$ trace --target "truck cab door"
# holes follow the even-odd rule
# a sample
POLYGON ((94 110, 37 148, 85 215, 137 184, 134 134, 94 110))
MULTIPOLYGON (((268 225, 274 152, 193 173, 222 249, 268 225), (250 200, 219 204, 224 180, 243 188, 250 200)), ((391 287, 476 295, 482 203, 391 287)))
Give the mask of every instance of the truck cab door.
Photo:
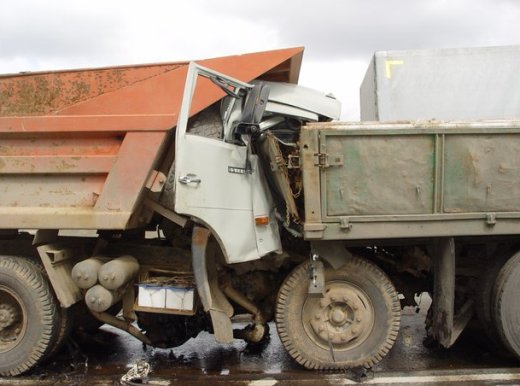
POLYGON ((192 100, 196 100, 198 92, 204 92, 209 87, 216 87, 237 98, 242 98, 251 90, 252 86, 192 63, 189 67, 176 134, 175 157, 175 211, 180 214, 191 216, 193 220, 209 228, 220 244, 228 263, 242 262, 257 259, 271 252, 281 249, 278 227, 274 214, 274 206, 257 156, 249 153, 246 145, 228 142, 221 138, 209 138, 187 132, 188 121, 192 100), (261 217, 264 221, 256 223, 261 217))

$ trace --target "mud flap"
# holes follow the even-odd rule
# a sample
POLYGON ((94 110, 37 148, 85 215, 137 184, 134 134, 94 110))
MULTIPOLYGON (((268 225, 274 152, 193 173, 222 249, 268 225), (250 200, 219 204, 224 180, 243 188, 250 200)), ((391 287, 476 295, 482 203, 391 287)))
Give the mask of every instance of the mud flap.
POLYGON ((232 343, 234 338, 233 337, 233 333, 232 324, 229 316, 224 313, 223 311, 215 309, 209 309, 210 314, 215 338, 218 342, 223 343, 232 343))
POLYGON ((58 232, 54 230, 38 230, 34 238, 33 243, 37 250, 54 291, 62 307, 67 308, 81 300, 83 297, 80 288, 73 282, 71 273, 73 265, 73 258, 76 252, 73 249, 62 247, 58 241, 58 232))

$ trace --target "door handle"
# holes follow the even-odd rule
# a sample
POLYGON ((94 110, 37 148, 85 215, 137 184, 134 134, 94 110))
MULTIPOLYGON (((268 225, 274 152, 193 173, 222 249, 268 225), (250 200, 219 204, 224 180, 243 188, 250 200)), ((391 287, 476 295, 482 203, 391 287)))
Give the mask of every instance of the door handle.
POLYGON ((201 179, 195 177, 197 177, 195 174, 189 173, 188 174, 179 178, 179 182, 183 184, 187 184, 192 183, 200 184, 201 183, 201 179))

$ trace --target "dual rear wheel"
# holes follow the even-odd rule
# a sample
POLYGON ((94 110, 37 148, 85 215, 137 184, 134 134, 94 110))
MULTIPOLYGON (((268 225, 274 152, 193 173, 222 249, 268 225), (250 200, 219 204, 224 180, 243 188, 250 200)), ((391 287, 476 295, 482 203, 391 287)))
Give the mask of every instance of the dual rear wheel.
POLYGON ((520 359, 520 286, 520 251, 511 256, 511 252, 501 251, 485 269, 480 278, 479 285, 476 295, 476 315, 488 339, 490 348, 499 354, 507 356, 511 353, 520 359))
POLYGON ((520 252, 516 252, 501 268, 497 276, 491 292, 491 318, 501 343, 513 354, 520 359, 520 259, 520 252))

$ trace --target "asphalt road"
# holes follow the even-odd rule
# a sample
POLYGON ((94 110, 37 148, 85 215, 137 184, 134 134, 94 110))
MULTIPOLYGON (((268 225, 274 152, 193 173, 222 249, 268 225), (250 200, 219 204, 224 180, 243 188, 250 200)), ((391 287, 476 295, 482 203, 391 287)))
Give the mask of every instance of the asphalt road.
POLYGON ((244 385, 257 386, 290 385, 348 385, 360 382, 372 385, 433 385, 520 385, 520 363, 515 359, 503 357, 485 348, 482 337, 471 331, 466 332, 451 350, 424 347, 424 309, 417 315, 412 307, 403 311, 401 330, 395 346, 386 358, 369 371, 350 371, 337 373, 308 371, 295 364, 285 352, 271 324, 271 341, 260 351, 251 350, 242 340, 229 345, 218 345, 210 334, 203 332, 180 347, 170 350, 147 348, 133 338, 106 326, 102 327, 98 334, 89 338, 77 347, 72 343, 53 361, 37 368, 26 376, 14 378, 0 378, 0 385, 118 385, 123 375, 141 359, 152 367, 146 382, 151 385, 244 385))

